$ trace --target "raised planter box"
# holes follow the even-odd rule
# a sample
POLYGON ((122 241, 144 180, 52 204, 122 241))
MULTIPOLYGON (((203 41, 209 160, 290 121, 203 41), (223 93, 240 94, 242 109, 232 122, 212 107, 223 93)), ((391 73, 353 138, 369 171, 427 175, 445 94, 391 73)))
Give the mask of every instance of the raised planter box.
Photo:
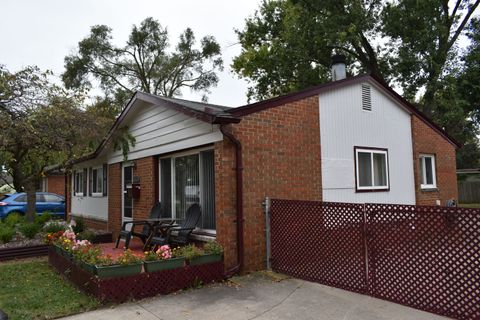
POLYGON ((194 258, 188 263, 193 266, 197 265, 201 265, 209 263, 218 262, 222 260, 222 256, 220 255, 208 254, 210 255, 202 255, 194 258))
POLYGON ((141 299, 154 296, 160 294, 168 294, 186 288, 193 286, 200 281, 205 284, 224 280, 224 268, 223 261, 216 262, 199 265, 185 265, 179 268, 159 271, 155 272, 144 272, 130 276, 102 279, 83 269, 78 265, 67 259, 61 255, 58 255, 52 247, 49 253, 49 264, 67 279, 73 283, 78 289, 88 294, 93 296, 103 302, 122 302, 134 299, 141 299))
MULTIPOLYGON (((41 245, 25 246, 21 247, 7 248, 0 249, 0 261, 6 261, 10 260, 27 258, 44 256, 48 255, 50 245, 43 244, 41 245)), ((97 235, 93 242, 94 243, 107 243, 112 242, 112 234, 110 233, 105 234, 97 235)))
POLYGON ((129 276, 139 274, 142 270, 142 263, 140 263, 125 265, 98 266, 95 266, 96 271, 96 275, 101 279, 129 276))
POLYGON ((80 268, 81 268, 86 271, 92 274, 93 275, 95 275, 97 271, 96 266, 92 264, 86 263, 82 261, 80 261, 79 264, 80 268))
POLYGON ((4 261, 24 258, 44 256, 48 254, 49 245, 36 245, 34 246, 29 246, 10 248, 6 248, 0 249, 0 261, 4 261))
POLYGON ((166 260, 152 261, 144 261, 144 267, 146 272, 154 272, 158 271, 175 269, 184 267, 185 263, 185 259, 183 257, 181 258, 174 258, 166 260))

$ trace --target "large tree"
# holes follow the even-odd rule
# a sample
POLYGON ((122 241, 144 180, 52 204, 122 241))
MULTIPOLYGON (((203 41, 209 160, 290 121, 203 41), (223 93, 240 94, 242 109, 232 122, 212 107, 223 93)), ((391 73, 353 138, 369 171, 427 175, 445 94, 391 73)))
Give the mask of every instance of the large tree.
POLYGON ((68 92, 50 83, 48 73, 42 72, 37 67, 28 67, 13 74, 0 65, 0 129, 2 133, 0 137, 0 164, 13 178, 13 185, 17 191, 25 191, 27 195, 27 218, 32 222, 35 211, 35 192, 46 167, 50 165, 62 165, 92 150, 99 138, 104 134, 102 127, 98 125, 99 117, 82 109, 83 98, 76 94, 68 92))
POLYGON ((415 98, 418 92, 424 91, 421 108, 430 116, 435 107, 433 96, 444 73, 444 69, 453 59, 458 38, 479 4, 480 0, 464 0, 450 1, 426 0, 422 1, 412 0, 389 1, 371 0, 360 1, 356 0, 264 0, 255 15, 247 20, 244 30, 236 30, 243 50, 234 60, 233 68, 240 76, 249 80, 252 85, 249 89, 249 98, 262 99, 328 81, 331 57, 334 52, 345 54, 351 63, 350 72, 369 72, 389 82, 395 82, 400 84, 408 98, 415 98))
POLYGON ((171 97, 181 95, 181 88, 189 88, 194 91, 206 94, 212 86, 216 85, 218 81, 217 71, 223 68, 219 45, 212 36, 203 36, 197 49, 193 31, 188 27, 180 36, 179 41, 174 50, 169 50, 168 31, 152 18, 147 18, 137 26, 133 26, 129 38, 124 46, 117 46, 112 43, 111 29, 105 25, 92 26, 89 36, 79 42, 77 52, 65 58, 65 66, 66 70, 62 77, 67 88, 92 88, 92 81, 96 81, 110 100, 122 104, 134 91, 139 90, 149 93, 171 97))
POLYGON ((369 72, 388 83, 402 87, 404 96, 451 133, 457 139, 466 145, 459 155, 459 167, 471 165, 474 158, 478 156, 477 133, 478 122, 471 122, 478 114, 478 87, 474 90, 479 62, 478 52, 473 49, 479 33, 477 20, 471 20, 480 0, 422 0, 405 0, 391 1, 369 0, 362 1, 354 0, 264 0, 254 16, 246 20, 245 29, 236 31, 243 51, 233 61, 233 69, 240 76, 250 81, 248 99, 262 99, 330 81, 330 70, 331 56, 335 53, 341 53, 347 56, 349 73, 369 72), (462 52, 457 43, 460 36, 467 29, 469 21, 468 35, 472 43, 466 58, 461 61, 462 52), (463 79, 462 85, 455 79, 463 79))

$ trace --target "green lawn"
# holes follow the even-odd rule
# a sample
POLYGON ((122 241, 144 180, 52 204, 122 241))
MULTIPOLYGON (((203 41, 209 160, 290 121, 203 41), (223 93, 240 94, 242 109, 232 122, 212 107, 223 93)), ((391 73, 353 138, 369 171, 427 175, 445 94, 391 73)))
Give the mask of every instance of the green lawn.
POLYGON ((81 293, 70 284, 66 282, 48 266, 46 259, 37 259, 29 261, 0 263, 0 308, 9 315, 9 319, 13 320, 20 319, 50 319, 77 313, 92 309, 98 306, 98 302, 94 299, 81 293))

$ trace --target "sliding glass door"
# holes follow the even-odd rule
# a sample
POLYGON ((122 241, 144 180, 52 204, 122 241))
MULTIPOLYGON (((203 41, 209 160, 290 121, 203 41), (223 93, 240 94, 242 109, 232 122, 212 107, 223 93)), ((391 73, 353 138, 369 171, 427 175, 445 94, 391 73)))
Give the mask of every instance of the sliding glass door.
POLYGON ((165 204, 166 211, 166 215, 181 219, 184 219, 186 210, 194 203, 199 203, 202 209, 202 217, 199 226, 202 229, 215 230, 215 216, 214 155, 213 150, 208 150, 184 155, 174 156, 160 159, 160 201, 165 204))

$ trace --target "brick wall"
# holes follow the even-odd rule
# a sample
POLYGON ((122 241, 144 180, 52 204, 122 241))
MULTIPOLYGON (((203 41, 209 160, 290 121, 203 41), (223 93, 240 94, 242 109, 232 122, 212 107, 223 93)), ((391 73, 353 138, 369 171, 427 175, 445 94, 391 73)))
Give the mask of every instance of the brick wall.
POLYGON ((121 163, 117 163, 113 164, 110 164, 108 170, 108 230, 113 233, 114 239, 117 235, 121 227, 121 222, 122 218, 121 214, 122 210, 121 203, 122 198, 121 177, 121 163))
MULTIPOLYGON (((265 268, 265 220, 262 203, 265 197, 305 200, 321 200, 321 164, 318 97, 315 96, 245 116, 239 124, 231 127, 232 132, 242 142, 243 152, 244 223, 245 261, 244 271, 251 271, 265 268)), ((216 160, 216 196, 217 238, 220 243, 226 247, 226 267, 233 266, 235 259, 235 192, 234 149, 229 141, 224 141, 215 144, 216 160)))
POLYGON ((47 192, 55 193, 60 195, 65 196, 65 176, 63 175, 59 175, 57 176, 48 176, 47 179, 47 192))
MULTIPOLYGON (((133 176, 139 176, 141 189, 139 198, 133 200, 133 218, 139 220, 148 218, 151 209, 157 198, 156 194, 157 176, 157 161, 156 157, 148 157, 135 160, 135 164, 133 171, 133 176)), ((109 165, 108 177, 109 181, 109 197, 108 228, 113 234, 114 238, 116 238, 121 227, 122 222, 122 167, 121 163, 118 163, 109 165)))
POLYGON ((140 177, 140 187, 141 185, 140 198, 138 199, 134 199, 133 204, 133 215, 134 219, 145 219, 149 217, 150 210, 156 201, 156 180, 157 182, 156 173, 157 161, 156 157, 147 157, 140 159, 136 160, 136 165, 134 168, 133 175, 140 177))
POLYGON ((217 240, 224 248, 224 260, 227 268, 233 267, 236 263, 237 248, 236 223, 236 182, 235 159, 235 147, 225 137, 224 140, 215 144, 214 157, 215 155, 215 190, 216 232, 217 240))
MULTIPOLYGON (((103 230, 108 231, 108 222, 103 220, 96 219, 83 217, 85 224, 88 228, 99 230, 103 230)), ((75 217, 77 216, 72 216, 72 219, 75 220, 75 217)))
POLYGON ((456 151, 454 146, 416 116, 412 116, 413 157, 415 180, 416 203, 419 205, 435 205, 437 199, 441 200, 441 206, 445 205, 446 200, 451 199, 458 199, 456 167, 456 151), (428 190, 430 191, 421 190, 420 185, 421 182, 420 177, 419 160, 420 154, 435 154, 437 190, 428 190))

